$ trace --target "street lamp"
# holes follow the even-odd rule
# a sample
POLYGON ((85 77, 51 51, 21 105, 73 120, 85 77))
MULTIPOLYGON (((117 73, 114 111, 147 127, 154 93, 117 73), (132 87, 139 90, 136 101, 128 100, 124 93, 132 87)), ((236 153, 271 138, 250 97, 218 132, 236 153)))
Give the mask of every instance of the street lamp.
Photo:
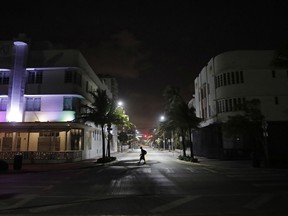
POLYGON ((118 101, 117 105, 119 106, 117 107, 123 107, 123 102, 122 101, 118 101))
MULTIPOLYGON (((123 143, 122 143, 123 141, 119 139, 119 134, 121 134, 122 135, 124 128, 123 126, 120 131, 122 132, 118 133, 119 127, 117 127, 118 139, 120 141, 120 145, 119 147, 119 142, 116 143, 118 143, 117 146, 117 151, 121 151, 122 153, 123 149, 123 143)), ((122 101, 118 101, 117 104, 116 110, 119 110, 117 111, 123 112, 124 115, 125 113, 125 111, 123 107, 123 103, 122 101)), ((124 131, 127 133, 127 130, 124 131)), ((123 135, 121 138, 122 140, 123 135)))
MULTIPOLYGON (((163 150, 165 150, 166 141, 165 134, 165 130, 163 133, 163 141, 164 139, 163 146, 163 150)), ((160 117, 160 123, 165 121, 165 117, 166 116, 162 115, 160 117)))
MULTIPOLYGON (((167 142, 168 140, 168 146, 170 152, 171 149, 171 147, 173 152, 173 142, 174 144, 173 135, 173 131, 170 131, 172 132, 168 132, 172 134, 169 135, 167 142)), ((165 151, 166 139, 165 135, 166 131, 165 130, 163 134, 164 144, 164 149, 165 151)), ((165 121, 166 119, 164 115, 161 115, 160 118, 160 123, 165 121)))

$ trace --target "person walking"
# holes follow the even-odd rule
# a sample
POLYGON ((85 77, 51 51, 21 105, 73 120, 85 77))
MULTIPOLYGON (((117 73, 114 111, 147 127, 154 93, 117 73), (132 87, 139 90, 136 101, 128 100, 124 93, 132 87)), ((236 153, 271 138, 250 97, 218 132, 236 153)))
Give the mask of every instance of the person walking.
POLYGON ((140 164, 143 159, 144 163, 142 164, 146 164, 145 156, 147 153, 147 151, 142 148, 142 147, 141 145, 140 150, 141 150, 140 157, 138 164, 140 164))

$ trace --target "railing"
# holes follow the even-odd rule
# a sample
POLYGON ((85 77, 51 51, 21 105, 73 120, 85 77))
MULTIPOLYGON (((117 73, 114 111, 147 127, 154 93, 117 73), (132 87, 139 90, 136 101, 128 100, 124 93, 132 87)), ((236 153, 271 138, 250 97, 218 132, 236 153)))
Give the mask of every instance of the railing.
POLYGON ((71 162, 78 161, 82 160, 82 151, 67 151, 47 152, 29 151, 17 152, 12 151, 10 152, 0 152, 0 159, 9 162, 13 162, 14 159, 16 155, 21 155, 23 159, 23 163, 56 163, 71 162))

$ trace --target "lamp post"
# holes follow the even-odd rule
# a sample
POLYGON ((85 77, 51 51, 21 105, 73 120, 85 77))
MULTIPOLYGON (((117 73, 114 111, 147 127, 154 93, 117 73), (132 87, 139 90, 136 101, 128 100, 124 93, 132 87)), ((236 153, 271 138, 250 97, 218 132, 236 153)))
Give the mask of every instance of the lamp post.
MULTIPOLYGON (((165 136, 165 132, 164 130, 163 137, 163 142, 164 140, 163 145, 163 150, 165 150, 166 140, 165 136)), ((163 115, 161 116, 160 117, 160 123, 163 123, 165 120, 165 116, 163 115)))
MULTIPOLYGON (((117 151, 121 151, 122 153, 123 149, 123 141, 120 140, 122 139, 119 140, 119 133, 118 135, 118 140, 120 141, 120 146, 117 146, 117 151)), ((119 109, 118 108, 123 110, 124 109, 123 106, 123 102, 122 101, 118 101, 117 104, 117 108, 115 109, 119 109)), ((123 128, 122 128, 120 133, 122 136, 123 130, 122 132, 123 128)))

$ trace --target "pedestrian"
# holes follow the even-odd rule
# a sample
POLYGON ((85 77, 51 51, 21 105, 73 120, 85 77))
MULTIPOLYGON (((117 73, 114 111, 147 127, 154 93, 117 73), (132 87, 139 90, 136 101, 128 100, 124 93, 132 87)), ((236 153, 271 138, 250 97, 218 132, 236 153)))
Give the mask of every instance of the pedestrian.
POLYGON ((141 162, 142 159, 144 162, 143 164, 146 164, 145 156, 147 153, 147 151, 142 148, 142 147, 141 145, 140 150, 141 150, 140 157, 138 164, 142 163, 141 162))

